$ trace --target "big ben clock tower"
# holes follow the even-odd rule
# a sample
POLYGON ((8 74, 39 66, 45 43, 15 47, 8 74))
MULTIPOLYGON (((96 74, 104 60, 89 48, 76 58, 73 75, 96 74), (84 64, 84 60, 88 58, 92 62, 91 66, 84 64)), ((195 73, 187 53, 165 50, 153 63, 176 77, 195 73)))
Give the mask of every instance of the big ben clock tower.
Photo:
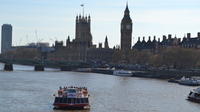
POLYGON ((126 51, 131 50, 132 36, 132 21, 130 17, 130 13, 129 15, 130 12, 128 7, 128 3, 126 6, 126 8, 124 12, 124 16, 121 22, 121 50, 126 51))

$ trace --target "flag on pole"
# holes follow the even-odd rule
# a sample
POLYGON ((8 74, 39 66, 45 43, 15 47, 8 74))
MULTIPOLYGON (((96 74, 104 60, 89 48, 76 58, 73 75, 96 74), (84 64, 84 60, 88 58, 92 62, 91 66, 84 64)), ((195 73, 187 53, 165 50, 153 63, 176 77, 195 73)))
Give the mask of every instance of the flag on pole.
POLYGON ((83 17, 84 15, 84 4, 79 5, 82 7, 83 13, 83 17))

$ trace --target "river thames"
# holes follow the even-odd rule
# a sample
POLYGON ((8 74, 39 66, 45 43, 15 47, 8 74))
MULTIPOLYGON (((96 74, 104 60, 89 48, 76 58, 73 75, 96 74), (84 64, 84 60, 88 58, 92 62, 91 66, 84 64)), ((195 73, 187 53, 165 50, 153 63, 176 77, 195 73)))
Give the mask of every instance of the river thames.
POLYGON ((14 65, 14 72, 6 72, 2 71, 3 65, 0 63, 0 112, 198 112, 200 109, 200 104, 190 102, 186 100, 189 91, 197 87, 190 87, 178 85, 179 84, 169 83, 164 80, 148 79, 144 78, 126 77, 122 77, 107 75, 91 73, 65 72, 61 72, 58 70, 49 69, 43 72, 34 72, 32 67, 14 65), (91 109, 90 110, 68 111, 64 111, 54 110, 52 105, 54 100, 53 94, 58 90, 59 86, 84 86, 89 88, 91 109))

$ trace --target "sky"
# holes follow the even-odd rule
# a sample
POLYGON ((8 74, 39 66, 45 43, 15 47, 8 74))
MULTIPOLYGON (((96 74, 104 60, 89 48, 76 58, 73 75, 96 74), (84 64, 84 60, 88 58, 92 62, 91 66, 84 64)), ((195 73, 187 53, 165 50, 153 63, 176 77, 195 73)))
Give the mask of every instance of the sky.
MULTIPOLYGON (((111 48, 116 45, 120 45, 120 24, 126 5, 127 0, 60 0, 0 0, 0 25, 7 24, 11 24, 13 27, 13 45, 17 46, 20 45, 25 45, 32 42, 48 42, 53 44, 55 40, 62 41, 66 41, 68 34, 73 40, 75 37, 75 17, 82 12, 81 4, 85 4, 85 14, 91 16, 91 31, 93 38, 93 43, 97 44, 100 42, 104 42, 106 35, 108 36, 108 41, 111 48)), ((139 36, 141 37, 145 36, 147 41, 149 36, 154 36, 154 34, 157 38, 170 34, 182 38, 186 33, 190 33, 194 38, 200 30, 200 0, 128 0, 128 2, 130 13, 133 23, 133 44, 137 41, 139 36)))

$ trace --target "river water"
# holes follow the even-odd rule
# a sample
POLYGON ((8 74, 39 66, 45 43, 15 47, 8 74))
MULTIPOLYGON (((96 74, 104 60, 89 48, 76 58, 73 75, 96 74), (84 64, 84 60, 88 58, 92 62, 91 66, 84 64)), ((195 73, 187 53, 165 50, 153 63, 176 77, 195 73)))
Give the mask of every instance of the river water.
MULTIPOLYGON (((14 65, 14 72, 8 72, 0 71, 0 112, 198 112, 200 109, 200 104, 193 103, 185 100, 190 90, 191 90, 197 87, 189 87, 167 82, 168 81, 162 80, 150 79, 142 78, 126 77, 122 77, 107 75, 91 73, 65 72, 60 72, 59 70, 49 69, 43 72, 34 72, 32 67, 14 65), (59 86, 84 86, 89 88, 90 98, 91 110, 68 111, 64 111, 54 110, 52 104, 54 100, 53 94, 56 92, 59 86)), ((0 64, 0 69, 4 68, 2 64, 0 64)))

